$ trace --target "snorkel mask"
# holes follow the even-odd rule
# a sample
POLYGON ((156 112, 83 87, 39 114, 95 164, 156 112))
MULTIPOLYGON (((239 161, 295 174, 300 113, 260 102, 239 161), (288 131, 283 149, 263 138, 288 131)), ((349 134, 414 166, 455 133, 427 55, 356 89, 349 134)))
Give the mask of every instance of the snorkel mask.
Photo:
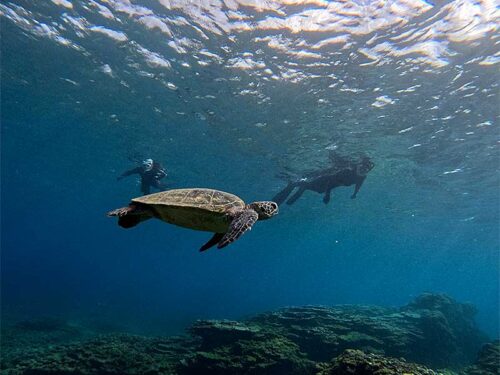
POLYGON ((153 167, 153 160, 151 159, 144 159, 146 160, 142 161, 142 168, 146 171, 150 171, 153 167))
POLYGON ((372 170, 374 166, 374 163, 368 158, 363 158, 360 164, 358 165, 357 170, 358 175, 365 176, 368 172, 372 170))

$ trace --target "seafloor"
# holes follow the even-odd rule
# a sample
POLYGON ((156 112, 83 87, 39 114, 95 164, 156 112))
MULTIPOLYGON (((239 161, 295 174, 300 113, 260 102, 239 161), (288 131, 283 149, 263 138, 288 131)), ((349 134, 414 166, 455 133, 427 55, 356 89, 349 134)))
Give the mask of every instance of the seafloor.
POLYGON ((463 375, 500 374, 500 346, 498 341, 492 342, 478 329, 474 320, 475 310, 472 305, 460 303, 445 295, 425 294, 399 309, 370 306, 314 306, 292 307, 261 314, 242 321, 212 320, 196 321, 188 330, 188 335, 177 337, 150 337, 102 331, 53 319, 45 319, 24 321, 2 327, 1 374, 262 374, 317 374, 325 375, 356 374, 396 375, 411 374, 458 374, 463 375))

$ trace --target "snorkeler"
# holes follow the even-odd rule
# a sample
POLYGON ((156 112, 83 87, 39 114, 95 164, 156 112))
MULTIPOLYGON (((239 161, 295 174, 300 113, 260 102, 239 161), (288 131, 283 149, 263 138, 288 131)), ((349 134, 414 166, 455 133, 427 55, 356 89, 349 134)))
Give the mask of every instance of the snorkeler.
POLYGON ((285 201, 289 205, 295 203, 307 189, 324 195, 323 200, 325 204, 329 203, 332 189, 342 186, 350 186, 355 185, 354 193, 351 195, 351 199, 355 199, 369 171, 374 167, 374 163, 367 157, 363 157, 359 163, 355 163, 341 169, 334 167, 312 173, 305 177, 293 182, 289 182, 287 186, 272 199, 279 205, 285 201), (287 200, 288 196, 297 188, 299 189, 287 200))
POLYGON ((117 179, 118 181, 124 178, 133 174, 139 174, 141 178, 141 192, 145 195, 150 194, 151 186, 159 190, 164 190, 166 187, 160 180, 167 176, 167 173, 160 163, 157 162, 149 158, 142 161, 141 166, 136 167, 122 173, 117 179))

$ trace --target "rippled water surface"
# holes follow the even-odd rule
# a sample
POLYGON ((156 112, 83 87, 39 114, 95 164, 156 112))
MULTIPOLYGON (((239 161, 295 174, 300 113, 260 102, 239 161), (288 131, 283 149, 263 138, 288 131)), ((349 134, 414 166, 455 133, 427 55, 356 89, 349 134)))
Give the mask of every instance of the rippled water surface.
POLYGON ((155 0, 84 0, 16 1, 0 3, 2 38, 2 295, 4 315, 17 316, 48 314, 106 319, 147 331, 177 331, 196 317, 235 317, 285 305, 353 303, 400 305, 424 290, 444 292, 478 306, 480 324, 493 336, 498 335, 499 255, 499 146, 498 111, 500 3, 488 0, 426 1, 218 0, 197 1, 155 0), (153 221, 126 232, 104 214, 139 194, 135 180, 116 182, 116 176, 133 165, 128 159, 137 155, 156 158, 166 166, 168 187, 204 186, 233 192, 247 201, 269 199, 284 186, 280 174, 299 174, 326 166, 331 151, 346 155, 369 155, 375 164, 356 200, 349 199, 352 187, 334 190, 331 204, 324 206, 319 195, 309 192, 293 206, 283 206, 278 217, 263 223, 227 249, 199 254, 197 250, 207 239, 207 233, 188 231, 153 221))

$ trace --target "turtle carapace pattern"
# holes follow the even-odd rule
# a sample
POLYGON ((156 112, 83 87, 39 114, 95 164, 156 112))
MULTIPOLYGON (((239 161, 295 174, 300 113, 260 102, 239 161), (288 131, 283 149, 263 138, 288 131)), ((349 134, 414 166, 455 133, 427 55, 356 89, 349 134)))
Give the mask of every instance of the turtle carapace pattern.
POLYGON ((156 218, 171 224, 196 230, 214 232, 213 237, 205 244, 199 250, 204 251, 215 245, 220 249, 235 241, 255 224, 259 220, 264 220, 270 218, 278 213, 278 205, 271 201, 261 201, 247 204, 238 196, 225 192, 211 189, 199 188, 169 190, 132 199, 131 203, 127 206, 108 212, 108 216, 115 216, 119 218, 118 223, 121 227, 128 228, 134 227, 141 222, 152 218, 156 218))

